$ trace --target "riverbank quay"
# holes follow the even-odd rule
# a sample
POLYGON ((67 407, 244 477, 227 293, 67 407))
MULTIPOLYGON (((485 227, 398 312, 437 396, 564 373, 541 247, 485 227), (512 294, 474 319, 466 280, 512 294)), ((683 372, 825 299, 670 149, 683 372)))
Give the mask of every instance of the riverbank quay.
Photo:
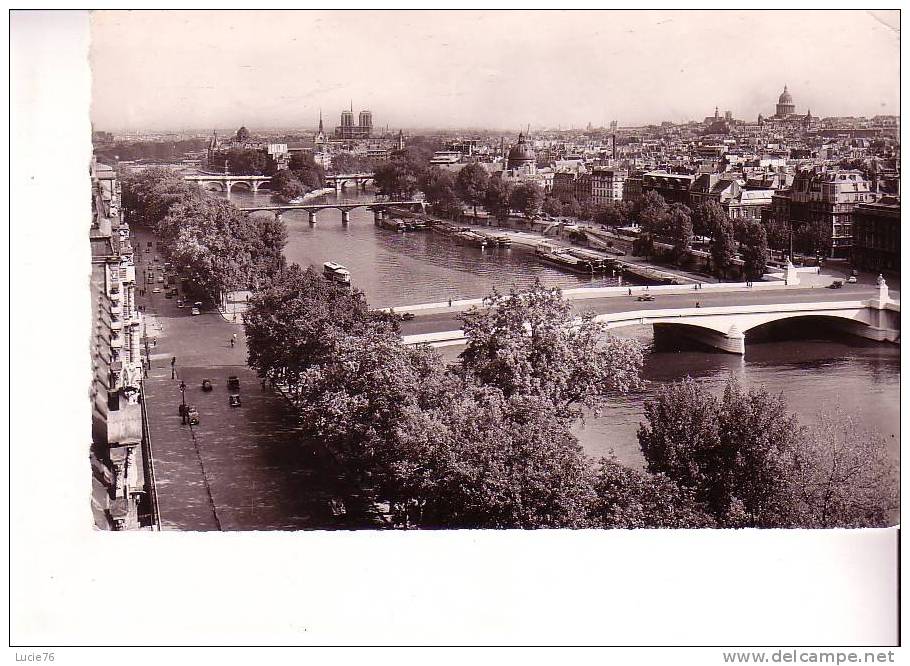
MULTIPOLYGON (((142 382, 151 438, 161 525, 162 530, 285 530, 360 527, 334 514, 332 502, 351 493, 346 484, 325 462, 317 447, 302 441, 296 414, 278 393, 262 386, 258 377, 246 366, 247 352, 243 330, 225 320, 211 303, 204 303, 201 315, 191 316, 189 307, 177 308, 175 299, 148 289, 138 300, 143 307, 155 336, 148 346, 148 375, 142 382), (241 383, 241 407, 228 406, 227 378, 236 375, 241 383), (201 422, 196 426, 182 425, 179 412, 182 401, 197 408, 201 422), (214 386, 212 392, 201 391, 202 379, 209 379, 214 386)), ((136 233, 144 249, 151 240, 152 252, 142 252, 145 271, 161 271, 148 262, 155 250, 154 237, 143 229, 136 233)))

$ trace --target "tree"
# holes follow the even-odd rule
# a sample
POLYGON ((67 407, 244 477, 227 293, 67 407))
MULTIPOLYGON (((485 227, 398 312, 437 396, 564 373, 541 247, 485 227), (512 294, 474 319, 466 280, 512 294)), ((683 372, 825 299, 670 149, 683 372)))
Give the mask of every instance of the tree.
POLYGON ((623 202, 611 202, 601 206, 598 210, 594 217, 594 221, 599 224, 615 229, 626 225, 630 220, 632 208, 630 204, 623 202))
POLYGON ((233 148, 225 152, 217 153, 214 158, 214 167, 220 168, 226 160, 231 174, 238 175, 261 175, 270 171, 268 155, 262 150, 233 148))
POLYGON ((463 167, 458 173, 456 177, 455 184, 456 191, 463 201, 473 207, 475 220, 477 215, 477 206, 483 203, 484 201, 489 180, 489 176, 486 170, 478 163, 472 163, 463 167))
POLYGON ((672 242, 672 260, 682 266, 688 258, 688 254, 691 249, 694 235, 690 209, 680 204, 674 204, 668 211, 665 224, 667 234, 672 242))
POLYGON ((420 189, 424 192, 427 201, 442 213, 451 214, 459 210, 458 200, 455 191, 455 184, 449 172, 436 168, 431 168, 420 178, 420 189))
POLYGON ((291 155, 289 163, 289 169, 305 187, 309 190, 321 189, 324 184, 325 172, 323 167, 315 162, 314 156, 310 153, 293 152, 291 155))
POLYGON ((255 222, 227 200, 208 198, 186 198, 171 207, 167 216, 159 225, 158 236, 176 269, 199 291, 215 298, 228 291, 251 288, 257 271, 252 254, 256 241, 255 222))
POLYGON ((747 280, 759 280, 764 274, 767 267, 768 249, 767 237, 764 228, 760 222, 752 221, 746 226, 746 230, 741 248, 741 254, 744 264, 743 269, 747 280))
POLYGON ((791 500, 788 455, 801 435, 796 418, 786 412, 782 397, 769 395, 766 391, 743 391, 733 378, 727 384, 720 402, 693 380, 687 379, 661 388, 654 399, 645 403, 646 424, 641 424, 638 436, 650 472, 664 474, 683 488, 692 490, 697 501, 702 502, 720 525, 731 526, 777 527, 789 525, 791 500))
POLYGON ((506 182, 497 176, 489 179, 484 199, 484 206, 498 221, 505 221, 509 217, 511 206, 511 186, 506 182))
POLYGON ((716 276, 720 279, 725 279, 727 272, 732 265, 736 255, 736 247, 732 222, 724 216, 716 221, 716 225, 712 231, 712 240, 710 246, 712 263, 716 276))
POLYGON ((693 223, 694 233, 701 236, 713 237, 715 231, 722 223, 727 216, 722 207, 715 201, 711 200, 707 200, 698 205, 695 209, 693 215, 693 223))
POLYGON ((768 245, 775 250, 780 251, 785 251, 789 253, 790 239, 790 229, 787 225, 772 218, 765 223, 766 235, 768 245))
POLYGON ((271 186, 274 192, 278 194, 284 199, 289 200, 302 196, 306 191, 303 185, 293 172, 289 170, 280 170, 271 178, 271 186))
POLYGON ((659 234, 661 229, 667 208, 667 204, 661 195, 655 191, 649 190, 632 205, 632 217, 642 228, 645 233, 654 234, 659 234))
POLYGON ((408 155, 398 155, 389 161, 378 165, 374 171, 374 182, 380 194, 390 197, 410 198, 418 188, 420 179, 425 171, 425 167, 408 155))
POLYGON ((348 335, 368 336, 396 330, 396 326, 386 314, 371 312, 361 295, 326 279, 310 267, 305 270, 295 263, 282 270, 251 299, 245 322, 249 353, 248 364, 263 377, 281 378, 294 388, 299 385, 301 375, 309 368, 331 362, 339 336, 348 335))
POLYGON ((375 167, 375 162, 369 157, 362 155, 356 155, 350 152, 343 151, 336 154, 332 157, 332 171, 336 174, 348 174, 366 172, 372 172, 375 167))
POLYGON ((832 245, 832 234, 831 225, 822 220, 814 220, 807 222, 803 222, 794 228, 794 244, 796 250, 803 253, 825 257, 830 256, 832 245))
POLYGON ((201 197, 202 193, 198 189, 190 187, 180 174, 173 170, 161 167, 152 167, 141 171, 127 174, 122 180, 122 204, 128 215, 128 219, 131 224, 138 224, 156 231, 159 224, 167 215, 171 207, 178 202, 190 197, 201 197))
POLYGON ((436 413, 443 427, 431 428, 423 441, 433 468, 430 520, 428 526, 441 527, 498 528, 587 527, 589 508, 594 498, 591 466, 571 432, 567 421, 556 415, 546 401, 528 396, 505 397, 492 387, 471 389, 468 385, 463 391, 454 393, 445 408, 436 413))
POLYGON ((535 218, 539 213, 543 203, 544 195, 542 188, 536 183, 521 183, 512 190, 510 201, 511 208, 521 212, 531 219, 535 218))
POLYGON ((546 214, 557 217, 562 215, 563 211, 563 206, 557 197, 547 196, 542 207, 542 211, 546 214))
POLYGON ((819 414, 816 425, 808 429, 805 436, 797 440, 794 455, 794 473, 791 481, 796 499, 795 526, 807 528, 834 528, 882 527, 894 524, 899 503, 897 468, 889 454, 884 440, 875 433, 862 431, 854 418, 841 412, 819 414))
POLYGON ((629 468, 611 459, 601 459, 594 486, 596 497, 591 510, 591 518, 594 526, 601 528, 618 528, 622 529, 649 528, 691 529, 717 526, 716 522, 704 506, 697 501, 692 490, 680 486, 664 474, 641 471, 629 468))
POLYGON ((522 292, 514 290, 506 297, 495 291, 484 301, 484 309, 474 308, 461 316, 468 343, 460 356, 462 376, 484 385, 498 388, 507 399, 517 395, 544 398, 560 413, 576 415, 579 404, 597 408, 610 396, 627 392, 639 386, 643 358, 641 345, 634 340, 618 338, 608 334, 605 326, 595 321, 593 313, 576 316, 558 288, 547 289, 537 281, 530 290, 522 292))

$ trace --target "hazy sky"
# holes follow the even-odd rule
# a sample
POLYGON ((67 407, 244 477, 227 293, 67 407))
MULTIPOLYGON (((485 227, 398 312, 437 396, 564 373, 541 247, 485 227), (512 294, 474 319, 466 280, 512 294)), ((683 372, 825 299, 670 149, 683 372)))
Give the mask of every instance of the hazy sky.
POLYGON ((800 114, 809 108, 816 116, 899 114, 899 38, 897 12, 797 11, 576 11, 438 12, 361 10, 347 12, 96 12, 92 21, 93 115, 95 129, 205 129, 215 127, 313 127, 321 107, 328 127, 334 127, 343 108, 372 109, 375 126, 516 128, 526 126, 604 125, 615 118, 622 125, 697 119, 713 114, 715 105, 748 119, 771 114, 784 83, 788 85, 800 114))

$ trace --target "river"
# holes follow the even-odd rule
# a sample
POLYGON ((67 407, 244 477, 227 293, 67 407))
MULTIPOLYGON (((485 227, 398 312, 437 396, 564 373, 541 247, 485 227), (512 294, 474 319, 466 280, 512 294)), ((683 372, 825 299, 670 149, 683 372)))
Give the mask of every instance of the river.
MULTIPOLYGON (((648 348, 643 375, 647 385, 641 393, 612 400, 598 415, 590 414, 574 430, 587 453, 595 458, 612 454, 625 463, 639 467, 644 464, 635 435, 643 416, 643 404, 661 384, 691 375, 719 395, 728 377, 734 373, 745 387, 763 387, 774 393, 783 393, 790 408, 806 423, 815 422, 821 410, 845 412, 856 417, 862 426, 883 436, 895 461, 899 458, 900 347, 819 330, 788 331, 786 335, 759 340, 748 340, 745 357, 681 348, 655 349, 650 327, 620 329, 622 334, 637 338, 648 348)), ((500 289, 531 284, 536 277, 549 286, 571 287, 615 285, 614 279, 593 279, 571 275, 540 265, 531 254, 518 248, 485 250, 460 245, 435 233, 398 234, 375 227, 370 210, 356 209, 351 212, 351 224, 342 225, 339 210, 320 211, 316 225, 309 226, 305 212, 285 213, 289 236, 285 253, 289 261, 319 266, 326 261, 336 261, 350 268, 354 285, 363 290, 372 306, 392 306, 484 296, 494 286, 500 289)), ((238 205, 267 204, 271 195, 234 192, 230 199, 238 205)), ((444 355, 451 359, 458 352, 449 348, 444 355)))

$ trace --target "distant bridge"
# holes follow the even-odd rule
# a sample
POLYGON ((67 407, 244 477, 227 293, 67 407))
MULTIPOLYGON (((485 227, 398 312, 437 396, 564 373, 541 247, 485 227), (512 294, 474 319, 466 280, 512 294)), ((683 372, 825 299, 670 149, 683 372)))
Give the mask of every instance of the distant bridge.
MULTIPOLYGON (((207 188, 214 187, 229 194, 236 185, 255 193, 263 186, 270 186, 271 176, 259 175, 204 174, 183 176, 186 181, 197 183, 200 187, 207 188)), ((353 185, 360 189, 365 189, 368 184, 374 183, 374 173, 363 173, 327 175, 324 179, 326 186, 333 186, 339 195, 348 185, 353 185)))
MULTIPOLYGON (((780 302, 753 304, 744 303, 706 307, 681 307, 659 308, 644 306, 636 309, 598 314, 596 320, 605 324, 610 329, 633 325, 653 325, 656 337, 679 335, 729 353, 744 354, 747 332, 776 321, 812 318, 821 318, 843 332, 878 341, 900 342, 900 302, 889 299, 887 286, 883 284, 878 290, 876 297, 865 300, 824 300, 801 302, 786 302, 786 293, 782 291, 780 302)), ((403 342, 410 345, 427 344, 436 347, 465 344, 467 339, 463 330, 450 330, 403 336, 403 342)), ((729 294, 730 299, 736 298, 735 294, 729 294)))
POLYGON ((264 185, 270 184, 271 176, 248 175, 212 174, 202 174, 184 176, 184 180, 190 182, 194 182, 203 188, 208 188, 215 185, 219 190, 229 194, 235 186, 241 186, 241 188, 255 193, 264 185))
POLYGON ((350 220, 350 211, 357 208, 366 208, 373 211, 375 221, 380 221, 391 207, 425 211, 425 202, 420 200, 406 200, 404 201, 378 201, 356 202, 339 202, 323 204, 282 204, 255 206, 244 206, 239 209, 248 212, 273 212, 276 219, 281 219, 282 214, 287 211, 294 211, 299 210, 308 212, 310 224, 316 224, 316 212, 329 209, 337 209, 342 212, 342 224, 347 224, 350 220))
POLYGON ((326 186, 334 186, 337 194, 341 193, 347 185, 352 184, 361 189, 365 189, 367 185, 375 182, 373 173, 365 173, 327 175, 323 178, 326 186))

